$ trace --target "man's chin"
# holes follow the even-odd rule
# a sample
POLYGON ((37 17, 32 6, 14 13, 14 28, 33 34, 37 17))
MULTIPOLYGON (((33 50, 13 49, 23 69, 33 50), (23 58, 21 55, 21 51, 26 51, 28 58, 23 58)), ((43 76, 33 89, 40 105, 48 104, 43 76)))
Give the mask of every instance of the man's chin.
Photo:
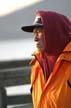
POLYGON ((43 52, 45 51, 41 48, 37 48, 39 47, 36 48, 41 52, 43 52))

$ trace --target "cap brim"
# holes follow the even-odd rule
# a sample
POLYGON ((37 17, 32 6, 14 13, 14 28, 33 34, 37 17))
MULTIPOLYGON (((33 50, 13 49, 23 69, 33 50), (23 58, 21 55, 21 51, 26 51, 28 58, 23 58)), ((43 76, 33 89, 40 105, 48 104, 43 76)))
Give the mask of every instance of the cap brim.
POLYGON ((41 24, 34 24, 36 25, 25 26, 24 25, 21 29, 26 32, 33 32, 33 29, 37 27, 37 28, 42 27, 44 26, 41 24))

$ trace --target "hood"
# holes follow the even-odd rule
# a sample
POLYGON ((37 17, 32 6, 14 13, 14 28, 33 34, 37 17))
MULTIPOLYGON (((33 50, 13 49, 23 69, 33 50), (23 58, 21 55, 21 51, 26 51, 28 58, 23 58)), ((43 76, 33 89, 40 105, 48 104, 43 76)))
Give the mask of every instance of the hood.
POLYGON ((36 15, 39 15, 41 18, 42 24, 43 22, 44 34, 45 48, 45 52, 46 52, 50 55, 55 55, 60 54, 66 45, 69 41, 69 32, 71 32, 71 23, 67 17, 59 13, 50 11, 38 11, 37 10, 36 15))

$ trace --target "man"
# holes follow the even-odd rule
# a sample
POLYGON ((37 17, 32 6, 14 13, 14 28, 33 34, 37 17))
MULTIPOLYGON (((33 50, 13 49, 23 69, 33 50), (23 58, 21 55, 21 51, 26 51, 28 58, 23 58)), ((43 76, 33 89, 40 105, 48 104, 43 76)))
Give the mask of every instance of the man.
POLYGON ((37 49, 38 50, 34 52, 33 55, 35 58, 31 61, 32 69, 31 75, 31 79, 32 95, 34 108, 71 108, 71 44, 70 40, 71 27, 71 23, 67 17, 59 13, 50 11, 37 11, 35 20, 33 24, 29 26, 23 26, 22 29, 23 30, 27 32, 33 32, 34 34, 34 40, 36 44, 37 49))

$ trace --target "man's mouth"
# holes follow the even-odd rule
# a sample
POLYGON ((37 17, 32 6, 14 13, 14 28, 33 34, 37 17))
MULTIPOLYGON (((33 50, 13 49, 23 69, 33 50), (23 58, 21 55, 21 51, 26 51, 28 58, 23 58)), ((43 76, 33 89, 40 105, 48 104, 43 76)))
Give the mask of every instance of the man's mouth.
POLYGON ((35 41, 35 42, 39 40, 37 38, 33 40, 35 41))
POLYGON ((35 41, 36 44, 39 44, 39 41, 35 41))

